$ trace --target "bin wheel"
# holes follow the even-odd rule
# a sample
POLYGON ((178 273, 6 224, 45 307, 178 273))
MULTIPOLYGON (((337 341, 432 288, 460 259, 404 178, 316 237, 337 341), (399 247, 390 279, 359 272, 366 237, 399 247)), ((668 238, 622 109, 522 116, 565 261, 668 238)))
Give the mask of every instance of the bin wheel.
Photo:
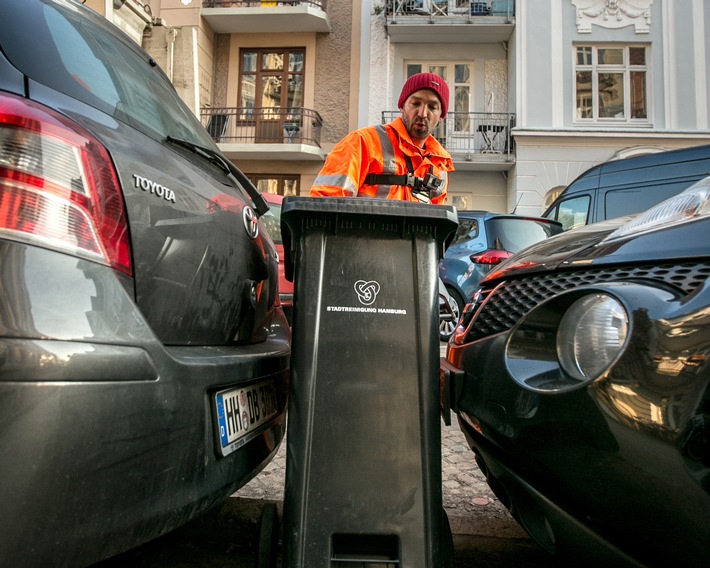
POLYGON ((454 553, 454 547, 453 536, 449 520, 448 515, 445 509, 442 509, 443 521, 443 533, 442 538, 443 542, 442 567, 453 567, 454 553))
POLYGON ((275 503, 266 503, 262 511, 259 524, 257 558, 256 556, 255 568, 277 568, 279 529, 279 523, 277 507, 275 503))

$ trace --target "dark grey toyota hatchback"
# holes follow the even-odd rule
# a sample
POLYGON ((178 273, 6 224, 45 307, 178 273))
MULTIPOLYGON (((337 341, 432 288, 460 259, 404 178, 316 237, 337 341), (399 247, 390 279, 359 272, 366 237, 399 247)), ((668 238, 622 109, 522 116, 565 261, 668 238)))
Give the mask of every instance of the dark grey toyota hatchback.
POLYGON ((271 460, 284 436, 291 333, 278 301, 277 254, 260 218, 268 208, 249 181, 223 156, 150 56, 104 19, 74 0, 1 0, 0 11, 0 389, 0 566, 85 566, 154 538, 188 521, 246 483, 271 460))

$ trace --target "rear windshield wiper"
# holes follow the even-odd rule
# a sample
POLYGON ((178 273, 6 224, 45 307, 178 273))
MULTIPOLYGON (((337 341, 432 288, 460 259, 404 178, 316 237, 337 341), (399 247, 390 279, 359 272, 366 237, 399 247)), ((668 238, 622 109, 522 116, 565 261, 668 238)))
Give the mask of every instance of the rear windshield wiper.
POLYGON ((176 138, 171 136, 167 136, 166 141, 174 145, 189 149, 194 153, 199 155, 205 159, 218 167, 225 173, 231 173, 226 161, 213 150, 209 148, 199 145, 184 139, 176 138))
POLYGON ((257 214, 260 216, 266 213, 269 209, 268 205, 263 197, 248 179, 245 179, 245 183, 240 183, 238 178, 239 174, 238 170, 230 161, 225 159, 217 152, 210 148, 196 144, 185 139, 175 138, 171 136, 167 136, 166 141, 171 144, 188 149, 215 165, 225 173, 235 187, 245 189, 251 199, 257 214))

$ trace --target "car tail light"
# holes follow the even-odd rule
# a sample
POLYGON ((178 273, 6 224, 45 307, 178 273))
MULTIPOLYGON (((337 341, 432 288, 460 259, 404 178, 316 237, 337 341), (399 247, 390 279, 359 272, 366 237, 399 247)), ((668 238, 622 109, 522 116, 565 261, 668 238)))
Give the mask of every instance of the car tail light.
POLYGON ((510 252, 502 250, 488 250, 483 253, 470 256, 471 261, 478 264, 486 264, 493 265, 498 264, 504 260, 513 256, 510 252))
POLYGON ((26 99, 3 94, 0 98, 0 236, 57 250, 104 264, 130 275, 132 267, 127 221, 123 199, 117 176, 108 152, 98 140, 77 124, 49 109, 26 99))

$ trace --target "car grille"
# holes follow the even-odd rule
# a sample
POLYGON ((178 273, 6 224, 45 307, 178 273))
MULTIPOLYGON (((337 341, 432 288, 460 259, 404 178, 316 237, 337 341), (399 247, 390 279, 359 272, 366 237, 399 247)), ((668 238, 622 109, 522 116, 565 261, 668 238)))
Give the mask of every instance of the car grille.
POLYGON ((472 341, 510 329, 527 312, 542 302, 562 292, 581 286, 625 280, 649 280, 659 283, 673 286, 686 295, 692 292, 702 285, 710 275, 710 262, 657 265, 645 265, 601 268, 576 271, 561 271, 519 279, 504 281, 494 288, 483 290, 478 310, 466 335, 466 342, 472 341))

